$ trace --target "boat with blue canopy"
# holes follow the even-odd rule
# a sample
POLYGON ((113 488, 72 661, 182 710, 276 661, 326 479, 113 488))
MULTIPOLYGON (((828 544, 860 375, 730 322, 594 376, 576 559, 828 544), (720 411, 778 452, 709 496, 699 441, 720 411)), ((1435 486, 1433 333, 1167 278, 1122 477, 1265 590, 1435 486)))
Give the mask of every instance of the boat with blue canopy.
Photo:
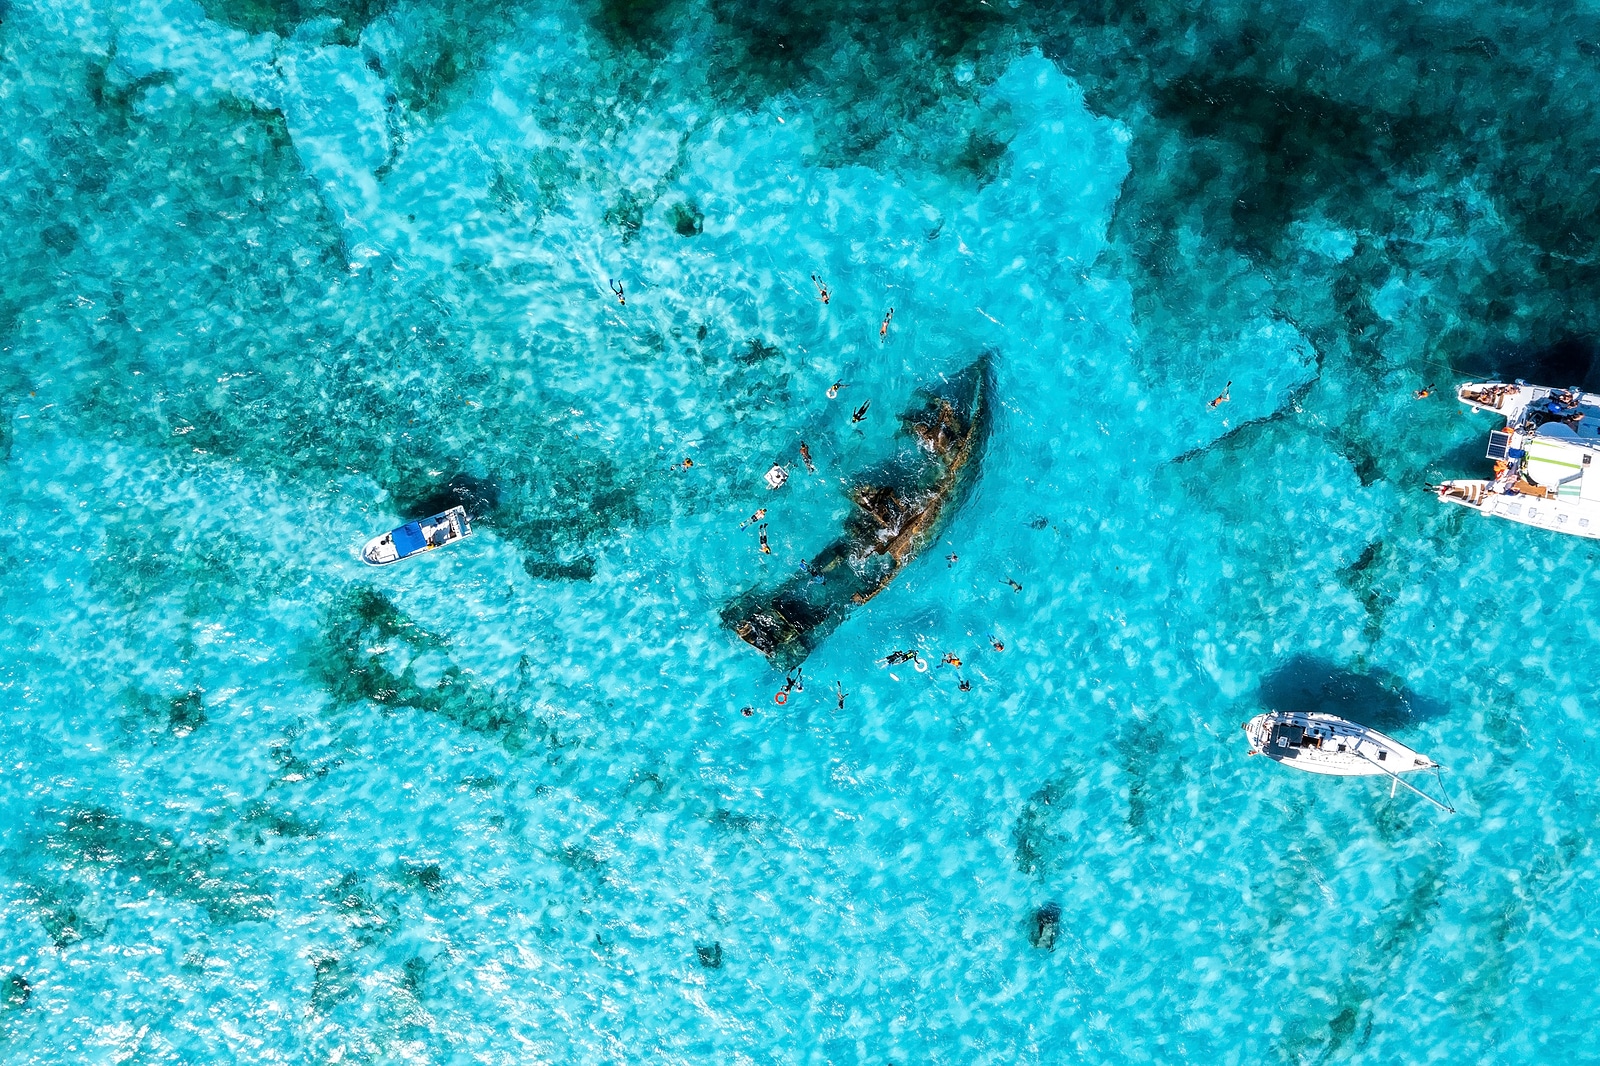
POLYGON ((453 543, 471 535, 472 531, 464 506, 457 506, 434 516, 409 522, 367 542, 362 553, 363 560, 370 565, 381 566, 404 560, 453 543))

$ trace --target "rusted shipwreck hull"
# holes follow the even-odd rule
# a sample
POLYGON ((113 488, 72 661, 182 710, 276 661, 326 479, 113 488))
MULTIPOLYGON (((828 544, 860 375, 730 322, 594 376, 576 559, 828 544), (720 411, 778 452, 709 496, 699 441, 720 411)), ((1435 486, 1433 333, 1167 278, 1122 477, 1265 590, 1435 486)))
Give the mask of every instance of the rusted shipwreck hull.
POLYGON ((913 454, 883 466, 862 479, 850 493, 856 507, 841 536, 822 551, 800 573, 777 588, 754 588, 731 601, 722 611, 722 620, 747 643, 764 653, 775 666, 786 671, 801 663, 857 607, 882 592, 908 563, 937 538, 976 476, 990 424, 990 360, 987 354, 938 388, 925 393, 926 403, 902 416, 903 430, 918 444, 913 454))

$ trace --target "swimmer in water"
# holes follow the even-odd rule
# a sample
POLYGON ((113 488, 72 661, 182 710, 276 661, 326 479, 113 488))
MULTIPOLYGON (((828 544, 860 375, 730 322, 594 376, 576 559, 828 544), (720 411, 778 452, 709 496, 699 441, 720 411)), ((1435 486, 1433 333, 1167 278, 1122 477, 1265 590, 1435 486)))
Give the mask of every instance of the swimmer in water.
POLYGON ((826 395, 830 400, 837 398, 839 390, 847 386, 840 380, 834 383, 827 391, 826 395))
POLYGON ((1006 649, 1004 643, 998 640, 994 635, 990 634, 988 638, 995 651, 1002 652, 1006 649))
POLYGON ((786 676, 786 681, 782 691, 786 694, 791 691, 799 691, 803 692, 803 685, 802 680, 803 668, 797 668, 796 673, 793 677, 786 676))
POLYGON ((918 654, 913 650, 907 651, 896 651, 891 653, 884 659, 879 661, 891 666, 900 664, 915 659, 918 654))
POLYGON ((1011 578, 1009 577, 1004 581, 1012 587, 1014 591, 1018 592, 1022 591, 1023 586, 1016 582, 1011 578))
POLYGON ((626 301, 625 298, 623 282, 617 279, 610 279, 609 282, 611 290, 618 299, 620 305, 625 305, 626 301))
POLYGON ((952 666, 959 668, 963 665, 961 660, 953 653, 945 653, 941 661, 940 666, 952 666))
POLYGON ((1425 399, 1431 396, 1435 384, 1431 383, 1421 389, 1415 390, 1413 394, 1415 400, 1420 400, 1425 399))
POLYGON ((692 458, 685 457, 682 463, 682 468, 687 469, 692 468, 694 464, 692 458))
POLYGON ((842 683, 836 680, 837 698, 837 709, 841 711, 844 710, 846 698, 848 694, 842 688, 842 683))
POLYGON ((958 556, 956 553, 953 552, 946 556, 947 563, 949 567, 953 567, 954 562, 958 560, 958 556))
POLYGON ((861 422, 864 418, 870 406, 870 400, 862 404, 853 414, 851 420, 852 424, 861 422))
POLYGON ((742 710, 743 716, 748 717, 753 716, 754 711, 753 707, 747 705, 742 710))
POLYGON ((771 550, 768 541, 767 532, 767 523, 764 522, 759 525, 758 530, 760 549, 763 554, 771 554, 771 550))
POLYGON ((760 508, 751 517, 740 525, 740 530, 744 529, 751 524, 759 522, 764 519, 767 513, 767 508, 760 508))
POLYGON ((816 473, 816 468, 813 462, 807 443, 802 441, 799 448, 800 454, 809 473, 816 473))
POLYGON ((890 322, 894 314, 894 309, 891 305, 884 318, 880 327, 880 340, 886 339, 890 322))
POLYGON ((812 274, 811 277, 817 289, 820 300, 825 305, 829 304, 831 294, 828 287, 816 274, 812 274))
POLYGON ((971 690, 971 683, 969 680, 962 678, 958 678, 959 682, 959 691, 966 692, 971 690))
POLYGON ((1208 402, 1208 409, 1215 409, 1221 404, 1230 401, 1231 379, 1226 384, 1223 393, 1208 402))

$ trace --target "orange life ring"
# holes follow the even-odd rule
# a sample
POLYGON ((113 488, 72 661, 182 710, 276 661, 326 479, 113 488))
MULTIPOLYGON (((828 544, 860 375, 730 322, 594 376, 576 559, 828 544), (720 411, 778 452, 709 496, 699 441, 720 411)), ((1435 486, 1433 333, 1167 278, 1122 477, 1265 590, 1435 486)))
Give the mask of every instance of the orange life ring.
POLYGON ((788 695, 787 691, 780 691, 774 695, 774 702, 780 705, 786 704, 788 695))

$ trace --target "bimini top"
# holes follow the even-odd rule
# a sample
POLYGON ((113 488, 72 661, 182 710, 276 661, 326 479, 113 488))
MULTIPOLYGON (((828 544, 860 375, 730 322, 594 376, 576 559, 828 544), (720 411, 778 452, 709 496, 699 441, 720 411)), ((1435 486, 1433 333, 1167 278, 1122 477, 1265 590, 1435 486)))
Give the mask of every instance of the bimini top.
POLYGON ((386 565, 419 555, 470 536, 472 531, 464 508, 458 506, 432 517, 406 523, 367 542, 362 553, 363 560, 371 565, 386 565))

